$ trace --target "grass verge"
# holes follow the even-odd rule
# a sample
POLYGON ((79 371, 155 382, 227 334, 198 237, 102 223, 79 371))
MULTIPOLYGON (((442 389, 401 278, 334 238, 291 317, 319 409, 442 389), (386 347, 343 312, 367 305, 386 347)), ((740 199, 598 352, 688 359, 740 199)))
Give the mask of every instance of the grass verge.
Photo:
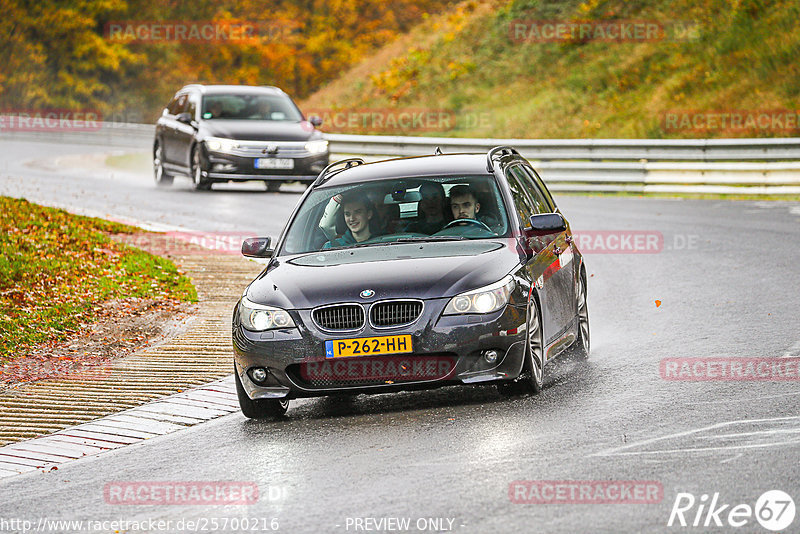
POLYGON ((197 294, 191 282, 168 260, 111 240, 106 234, 141 232, 136 228, 100 219, 73 215, 61 210, 40 206, 24 200, 0 196, 0 364, 21 356, 41 342, 63 339, 96 318, 106 301, 134 298, 146 298, 164 301, 197 301, 197 294))

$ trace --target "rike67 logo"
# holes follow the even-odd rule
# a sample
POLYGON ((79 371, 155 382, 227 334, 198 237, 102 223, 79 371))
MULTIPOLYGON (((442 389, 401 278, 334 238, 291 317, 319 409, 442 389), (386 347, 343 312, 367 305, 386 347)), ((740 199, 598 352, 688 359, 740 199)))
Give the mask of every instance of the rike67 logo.
POLYGON ((722 501, 717 491, 710 498, 708 494, 701 495, 699 499, 690 493, 678 493, 674 503, 666 526, 693 527, 716 527, 737 528, 752 524, 754 518, 764 528, 771 531, 782 531, 788 528, 794 520, 796 511, 794 502, 791 496, 781 490, 770 490, 762 494, 756 501, 754 507, 749 504, 744 503, 733 505, 722 501))

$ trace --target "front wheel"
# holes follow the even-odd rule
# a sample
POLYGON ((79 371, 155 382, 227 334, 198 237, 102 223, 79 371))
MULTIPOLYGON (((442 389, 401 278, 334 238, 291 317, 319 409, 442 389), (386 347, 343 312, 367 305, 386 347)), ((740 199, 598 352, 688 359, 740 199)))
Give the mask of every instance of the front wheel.
POLYGON ((539 394, 543 388, 544 364, 544 347, 541 317, 541 313, 535 299, 531 297, 528 308, 528 319, 526 331, 526 342, 524 364, 520 377, 513 381, 498 383, 498 391, 504 395, 539 394))
POLYGON ((199 148, 194 148, 192 152, 192 165, 191 169, 193 184, 195 190, 211 190, 211 182, 204 178, 202 174, 202 168, 200 152, 199 148))
POLYGON ((289 399, 250 399, 244 389, 238 374, 235 368, 234 372, 238 399, 242 413, 248 418, 253 419, 276 419, 284 415, 288 409, 289 403, 289 399))

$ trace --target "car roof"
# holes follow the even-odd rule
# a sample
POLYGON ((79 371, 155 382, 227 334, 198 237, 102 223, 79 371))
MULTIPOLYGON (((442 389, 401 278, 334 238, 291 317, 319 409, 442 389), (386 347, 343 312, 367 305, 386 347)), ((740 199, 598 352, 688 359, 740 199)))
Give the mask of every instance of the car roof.
POLYGON ((407 157, 362 164, 337 172, 319 187, 324 188, 355 183, 375 181, 385 179, 426 176, 453 175, 490 175, 487 166, 487 154, 445 154, 443 155, 407 157))
POLYGON ((184 90, 196 89, 203 94, 280 94, 285 94, 280 88, 269 86, 226 85, 213 85, 191 84, 181 88, 184 90))

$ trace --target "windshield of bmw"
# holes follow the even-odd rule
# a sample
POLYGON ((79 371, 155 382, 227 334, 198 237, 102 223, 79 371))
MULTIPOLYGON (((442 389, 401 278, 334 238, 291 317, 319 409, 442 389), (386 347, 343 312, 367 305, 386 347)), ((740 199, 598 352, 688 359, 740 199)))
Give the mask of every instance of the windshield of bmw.
POLYGON ((402 243, 488 239, 508 235, 509 227, 505 206, 494 178, 490 176, 447 176, 436 177, 404 178, 317 189, 307 197, 290 227, 282 250, 283 254, 294 254, 341 248, 383 246, 402 243))
POLYGON ((288 97, 279 95, 261 94, 213 94, 204 96, 202 104, 202 118, 206 120, 215 119, 238 120, 261 120, 298 122, 303 120, 302 116, 296 107, 288 97))

